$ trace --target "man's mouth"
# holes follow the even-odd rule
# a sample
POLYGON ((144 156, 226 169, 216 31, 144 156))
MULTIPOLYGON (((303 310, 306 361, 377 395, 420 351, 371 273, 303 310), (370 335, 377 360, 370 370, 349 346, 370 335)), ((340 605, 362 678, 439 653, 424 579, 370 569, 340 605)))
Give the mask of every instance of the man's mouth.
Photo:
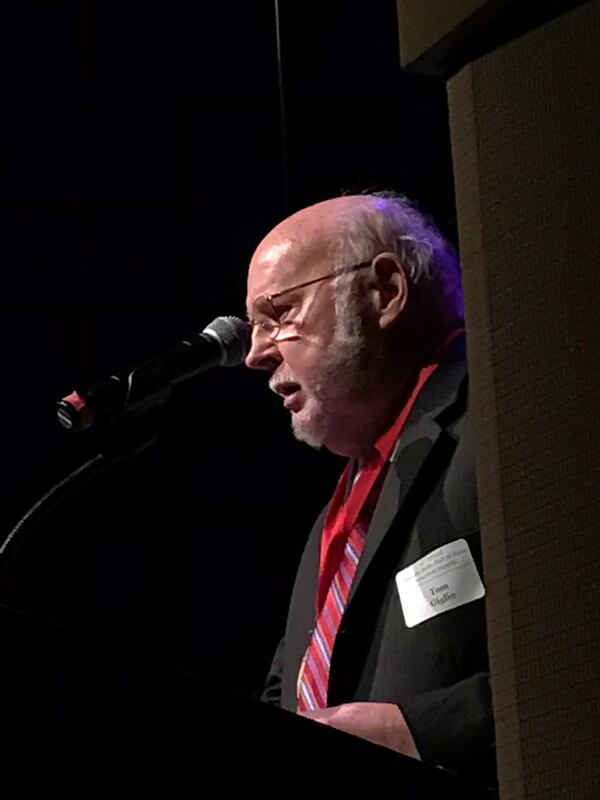
POLYGON ((301 404, 299 394, 301 388, 300 384, 294 381, 282 381, 271 386, 272 390, 283 398, 283 405, 287 410, 296 411, 301 407, 301 404))

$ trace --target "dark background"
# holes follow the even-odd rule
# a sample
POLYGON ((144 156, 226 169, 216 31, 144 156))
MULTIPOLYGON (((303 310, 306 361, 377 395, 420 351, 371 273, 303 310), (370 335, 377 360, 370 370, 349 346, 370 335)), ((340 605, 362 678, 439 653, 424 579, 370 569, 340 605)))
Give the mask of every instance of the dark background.
MULTIPOLYGON (((2 213, 2 420, 0 520, 2 538, 39 495, 99 448, 97 436, 70 437, 55 423, 55 400, 165 348, 224 313, 243 314, 245 270, 253 249, 269 228, 292 210, 344 191, 391 188, 411 196, 455 239, 453 196, 445 91, 442 80, 404 74, 399 69, 395 0, 281 3, 277 27, 274 2, 203 3, 180 0, 160 3, 23 0, 2 11, 2 99, 0 198, 2 213)), ((282 627, 295 567, 311 522, 329 496, 341 464, 334 456, 314 452, 292 440, 286 411, 266 388, 266 376, 241 369, 212 371, 178 391, 161 416, 159 446, 109 480, 102 480, 30 534, 0 586, 1 601, 250 693, 259 687, 282 627)))

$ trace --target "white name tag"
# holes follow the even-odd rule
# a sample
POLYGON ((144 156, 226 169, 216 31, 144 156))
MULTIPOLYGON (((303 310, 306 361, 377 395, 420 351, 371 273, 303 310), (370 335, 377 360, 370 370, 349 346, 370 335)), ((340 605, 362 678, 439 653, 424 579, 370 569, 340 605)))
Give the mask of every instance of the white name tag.
POLYGON ((408 567, 397 573, 396 580, 403 613, 407 627, 413 627, 426 620, 444 612, 481 598, 485 595, 485 589, 479 575, 466 540, 458 539, 431 552, 408 567))

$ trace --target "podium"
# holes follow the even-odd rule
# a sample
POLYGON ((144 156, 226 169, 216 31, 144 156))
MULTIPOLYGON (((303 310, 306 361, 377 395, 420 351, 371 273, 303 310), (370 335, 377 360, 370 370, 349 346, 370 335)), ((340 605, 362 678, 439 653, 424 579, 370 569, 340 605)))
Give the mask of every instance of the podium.
POLYGON ((0 676, 2 688, 1 724, 3 745, 0 763, 0 795, 7 800, 36 797, 85 800, 89 798, 209 798, 364 797, 364 793, 408 799, 489 800, 496 796, 490 790, 466 783, 454 775, 228 690, 184 673, 157 666, 139 656, 36 619, 24 613, 0 605, 0 676))

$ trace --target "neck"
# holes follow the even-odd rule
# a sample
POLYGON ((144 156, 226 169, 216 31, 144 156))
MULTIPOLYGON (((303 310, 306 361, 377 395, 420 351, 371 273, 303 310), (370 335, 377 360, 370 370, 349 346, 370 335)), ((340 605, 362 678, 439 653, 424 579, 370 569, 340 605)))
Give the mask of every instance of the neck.
POLYGON ((342 456, 366 460, 372 457, 375 443, 379 438, 393 423, 412 392, 417 381, 420 369, 416 364, 412 364, 400 374, 397 370, 377 381, 377 392, 354 403, 346 412, 339 415, 335 429, 330 432, 326 446, 332 452, 342 456))

